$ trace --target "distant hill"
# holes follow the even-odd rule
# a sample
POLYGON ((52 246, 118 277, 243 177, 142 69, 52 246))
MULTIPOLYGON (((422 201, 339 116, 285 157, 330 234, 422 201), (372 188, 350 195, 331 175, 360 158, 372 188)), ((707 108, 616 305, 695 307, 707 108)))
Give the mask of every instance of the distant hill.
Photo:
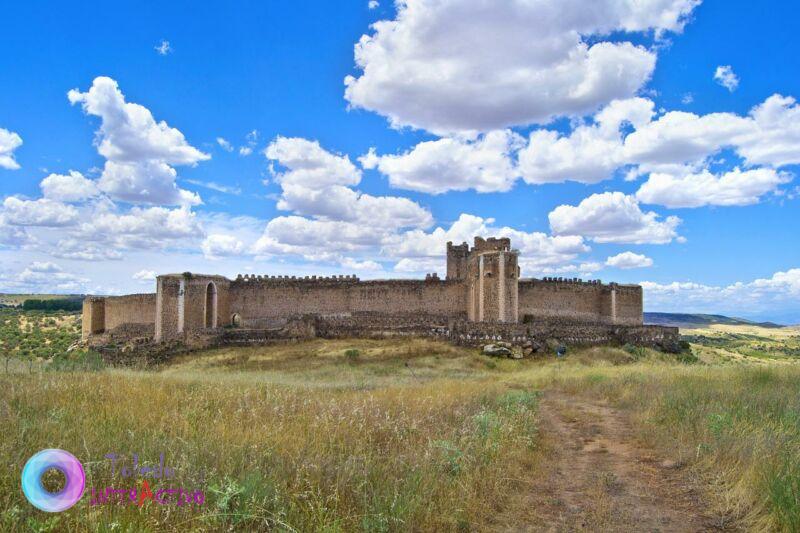
POLYGON ((710 326, 715 324, 730 325, 744 325, 757 326, 767 328, 780 328, 784 326, 771 322, 756 322, 744 319, 721 315, 701 314, 663 313, 653 312, 644 312, 644 324, 668 326, 684 328, 701 328, 710 326))

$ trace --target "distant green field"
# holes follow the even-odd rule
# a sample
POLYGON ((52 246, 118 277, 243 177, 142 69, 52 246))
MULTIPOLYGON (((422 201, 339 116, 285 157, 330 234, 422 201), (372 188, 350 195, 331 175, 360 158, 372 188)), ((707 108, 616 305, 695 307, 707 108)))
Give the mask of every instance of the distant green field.
POLYGON ((0 293, 0 305, 6 305, 13 306, 22 305, 25 300, 32 299, 44 300, 59 299, 83 299, 83 295, 67 294, 69 295, 61 294, 14 294, 0 293))

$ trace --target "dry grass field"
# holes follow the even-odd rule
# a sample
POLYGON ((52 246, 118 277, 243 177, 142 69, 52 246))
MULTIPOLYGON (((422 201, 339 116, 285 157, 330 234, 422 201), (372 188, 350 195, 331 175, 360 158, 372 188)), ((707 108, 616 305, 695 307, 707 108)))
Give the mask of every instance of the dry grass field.
POLYGON ((800 366, 795 365, 796 330, 774 333, 715 330, 692 332, 696 357, 677 357, 642 349, 598 348, 570 351, 565 360, 542 359, 518 361, 490 359, 470 350, 421 339, 315 341, 255 348, 218 349, 179 357, 160 368, 140 371, 106 368, 93 371, 18 367, 0 375, 0 530, 7 531, 551 531, 714 530, 799 531, 800 525, 800 366), (42 448, 63 448, 79 457, 87 473, 87 493, 77 505, 64 513, 45 514, 30 506, 20 491, 20 472, 28 457, 42 448), (162 452, 175 477, 153 483, 203 490, 203 505, 90 505, 90 487, 128 488, 135 484, 110 470, 109 452, 156 465, 162 452))

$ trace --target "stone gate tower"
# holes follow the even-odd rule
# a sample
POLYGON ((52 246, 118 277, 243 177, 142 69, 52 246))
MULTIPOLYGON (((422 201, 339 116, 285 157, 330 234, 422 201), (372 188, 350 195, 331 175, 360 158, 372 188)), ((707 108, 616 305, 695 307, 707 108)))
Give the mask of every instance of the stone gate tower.
POLYGON ((518 264, 519 251, 511 249, 510 238, 492 238, 486 239, 475 237, 473 249, 469 250, 467 243, 455 246, 448 242, 447 265, 448 279, 465 280, 467 295, 467 316, 470 321, 481 322, 503 322, 514 323, 518 322, 518 283, 520 272, 518 264))

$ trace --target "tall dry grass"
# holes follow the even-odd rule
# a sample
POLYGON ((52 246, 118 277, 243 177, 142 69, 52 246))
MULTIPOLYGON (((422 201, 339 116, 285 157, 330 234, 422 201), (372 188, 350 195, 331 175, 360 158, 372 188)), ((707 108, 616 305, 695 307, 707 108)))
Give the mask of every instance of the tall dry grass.
POLYGON ((0 413, 3 421, 0 443, 0 528, 4 531, 181 531, 188 530, 385 531, 474 529, 482 527, 509 491, 516 491, 521 469, 530 469, 536 444, 535 393, 485 381, 436 380, 424 384, 368 390, 286 387, 247 381, 224 382, 200 374, 178 378, 156 373, 107 371, 95 373, 52 373, 0 376, 0 413), (176 473, 174 482, 155 485, 204 489, 207 501, 200 507, 113 505, 90 506, 88 493, 73 509, 54 515, 43 514, 28 504, 20 490, 20 472, 27 458, 42 448, 63 448, 78 456, 87 472, 87 487, 129 487, 133 484, 111 476, 106 453, 139 454, 141 462, 157 463, 162 452, 176 473))

